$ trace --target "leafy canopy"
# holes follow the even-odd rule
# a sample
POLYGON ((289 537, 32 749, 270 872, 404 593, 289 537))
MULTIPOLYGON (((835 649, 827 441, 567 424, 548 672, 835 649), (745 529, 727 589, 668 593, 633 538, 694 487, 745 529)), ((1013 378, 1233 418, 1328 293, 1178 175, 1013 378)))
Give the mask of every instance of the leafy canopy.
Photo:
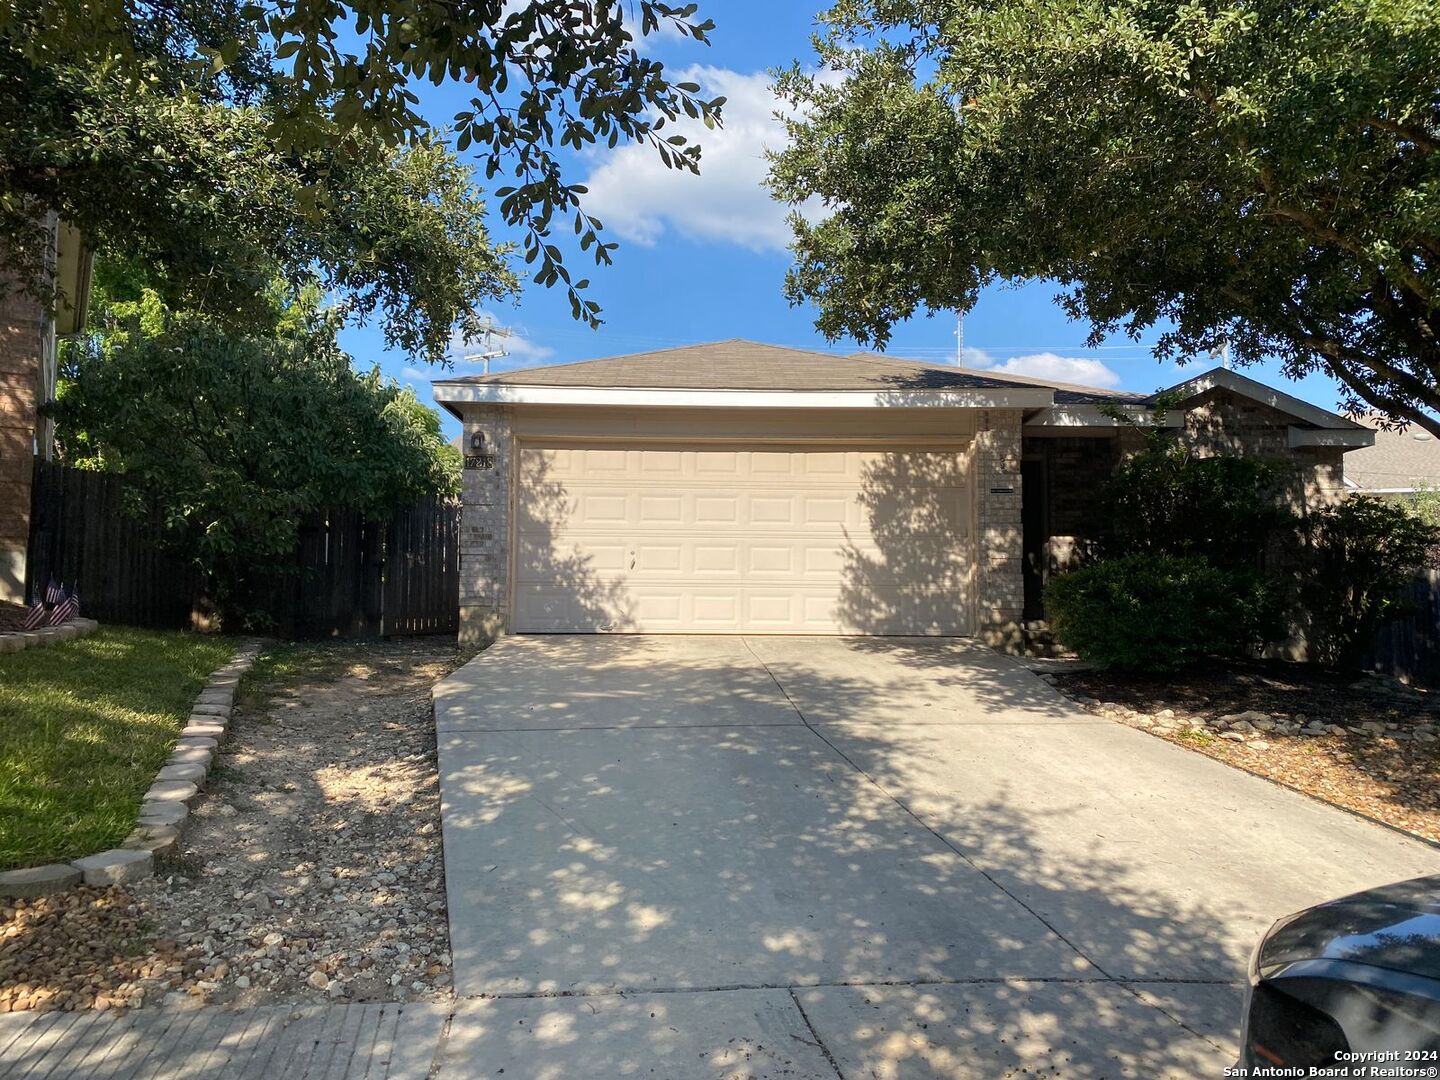
POLYGON ((1291 378, 1324 371, 1345 387, 1347 408, 1372 408, 1440 434, 1440 280, 1440 117, 1435 74, 1440 68, 1440 0, 1259 0, 1241 5, 1165 0, 840 0, 822 18, 825 30, 816 42, 826 77, 784 73, 780 90, 796 109, 791 146, 773 157, 771 183, 779 197, 797 203, 818 196, 829 215, 814 225, 795 216, 795 263, 786 283, 790 300, 817 304, 822 333, 884 344, 894 324, 918 311, 968 310, 981 287, 996 280, 1047 279, 1062 286, 1065 309, 1091 324, 1092 338, 1160 326, 1160 356, 1186 359, 1229 343, 1239 363, 1277 356, 1291 378))
MULTIPOLYGON (((473 314, 479 300, 510 284, 469 245, 478 216, 462 171, 438 146, 473 153, 487 180, 506 179, 495 192, 504 221, 522 231, 525 258, 541 284, 566 288, 576 317, 597 322, 599 307, 582 296, 588 281, 572 281, 552 232, 572 224, 579 245, 605 265, 615 245, 600 240, 601 223, 581 209, 584 187, 565 181, 556 150, 632 141, 648 143, 668 166, 697 172, 700 150, 669 125, 682 114, 715 125, 722 101, 701 99, 698 85, 670 81, 659 62, 643 54, 636 38, 665 29, 704 43, 713 24, 695 20, 696 5, 639 0, 490 0, 448 7, 403 0, 269 0, 0 0, 0 244, 33 252, 35 211, 54 210, 96 235, 140 237, 190 271, 204 259, 183 259, 187 242, 226 256, 266 250, 266 240, 299 240, 298 248, 276 248, 288 273, 317 268, 361 307, 380 307, 396 344, 411 348, 417 341, 401 314, 408 287, 426 356, 438 356, 433 321, 448 313, 473 314), (437 129, 419 113, 415 82, 464 81, 470 97, 447 131, 437 129), (438 223, 446 240, 416 266, 401 261, 438 223), (411 170, 386 184, 384 165, 398 163, 411 170), (460 283, 441 287, 448 258, 460 283)), ((213 272, 241 279, 250 264, 244 257, 213 272)))
POLYGON ((171 543, 212 580, 222 605, 250 595, 260 584, 255 578, 288 564, 302 515, 338 504, 378 518, 423 496, 459 494, 459 454, 445 443, 437 415, 377 371, 359 375, 336 342, 337 318, 319 308, 317 288, 295 295, 279 285, 265 291, 272 309, 269 333, 236 336, 203 315, 171 309, 133 268, 100 264, 96 292, 98 335, 65 348, 58 401, 52 408, 62 454, 73 465, 125 473, 139 494, 161 510, 171 543))

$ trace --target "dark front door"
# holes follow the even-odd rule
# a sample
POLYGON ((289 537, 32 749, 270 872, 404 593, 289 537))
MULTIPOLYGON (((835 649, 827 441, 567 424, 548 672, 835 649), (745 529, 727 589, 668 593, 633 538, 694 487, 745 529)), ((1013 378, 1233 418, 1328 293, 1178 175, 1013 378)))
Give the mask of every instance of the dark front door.
POLYGON ((1046 543, 1048 536, 1047 491, 1047 471, 1043 458, 1022 458, 1022 512, 1024 579, 1024 603, 1023 616, 1026 621, 1042 619, 1044 615, 1042 598, 1046 569, 1046 543))

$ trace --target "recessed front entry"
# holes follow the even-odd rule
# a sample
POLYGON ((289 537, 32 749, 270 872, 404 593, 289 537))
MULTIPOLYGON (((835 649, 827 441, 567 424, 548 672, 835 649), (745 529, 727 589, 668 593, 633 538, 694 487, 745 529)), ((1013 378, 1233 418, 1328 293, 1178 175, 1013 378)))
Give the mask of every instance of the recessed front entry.
POLYGON ((531 442, 519 448, 513 629, 521 632, 778 633, 957 635, 971 634, 974 578, 973 499, 967 446, 897 450, 848 446, 740 445, 531 442))

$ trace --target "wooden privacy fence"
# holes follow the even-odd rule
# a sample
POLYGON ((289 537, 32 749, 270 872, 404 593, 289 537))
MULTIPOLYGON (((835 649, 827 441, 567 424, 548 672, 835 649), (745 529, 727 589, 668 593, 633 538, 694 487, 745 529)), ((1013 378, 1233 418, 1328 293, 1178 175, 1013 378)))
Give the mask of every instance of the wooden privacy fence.
POLYGON ((343 636, 362 637, 456 633, 458 626, 459 580, 459 507, 452 502, 431 498, 399 511, 387 522, 371 522, 352 510, 337 509, 302 520, 296 554, 296 579, 288 617, 289 629, 297 637, 343 636))
POLYGON ((1391 620, 1379 630, 1364 664, 1369 669, 1402 678, 1416 684, 1440 688, 1440 570, 1428 569, 1420 573, 1408 588, 1405 596, 1412 613, 1391 620))
MULTIPOLYGON (((459 506, 452 502, 432 497, 395 513, 388 521, 370 521, 351 509, 337 508, 302 520, 291 566, 270 606, 282 634, 299 637, 340 636, 366 637, 454 633, 458 628, 459 558, 459 506)), ((159 628, 188 627, 205 586, 197 573, 165 552, 159 543, 162 525, 157 514, 135 516, 127 510, 123 476, 72 469, 36 459, 27 573, 27 593, 32 603, 51 579, 79 588, 84 613, 103 622, 159 628)))
POLYGON ((125 485, 121 476, 69 468, 37 458, 34 466, 30 531, 27 558, 27 597, 30 602, 41 596, 50 579, 79 589, 83 615, 105 622, 156 628, 189 626, 194 599, 202 592, 199 576, 154 543, 163 528, 157 514, 137 516, 125 511, 125 485))

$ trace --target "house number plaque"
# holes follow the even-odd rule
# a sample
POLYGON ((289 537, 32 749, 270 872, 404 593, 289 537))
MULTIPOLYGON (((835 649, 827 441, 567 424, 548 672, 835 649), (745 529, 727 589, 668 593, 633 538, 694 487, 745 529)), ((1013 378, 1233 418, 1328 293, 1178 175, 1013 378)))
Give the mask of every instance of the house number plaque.
POLYGON ((488 453, 468 455, 465 458, 465 468, 469 470, 492 471, 496 468, 496 455, 488 453))

